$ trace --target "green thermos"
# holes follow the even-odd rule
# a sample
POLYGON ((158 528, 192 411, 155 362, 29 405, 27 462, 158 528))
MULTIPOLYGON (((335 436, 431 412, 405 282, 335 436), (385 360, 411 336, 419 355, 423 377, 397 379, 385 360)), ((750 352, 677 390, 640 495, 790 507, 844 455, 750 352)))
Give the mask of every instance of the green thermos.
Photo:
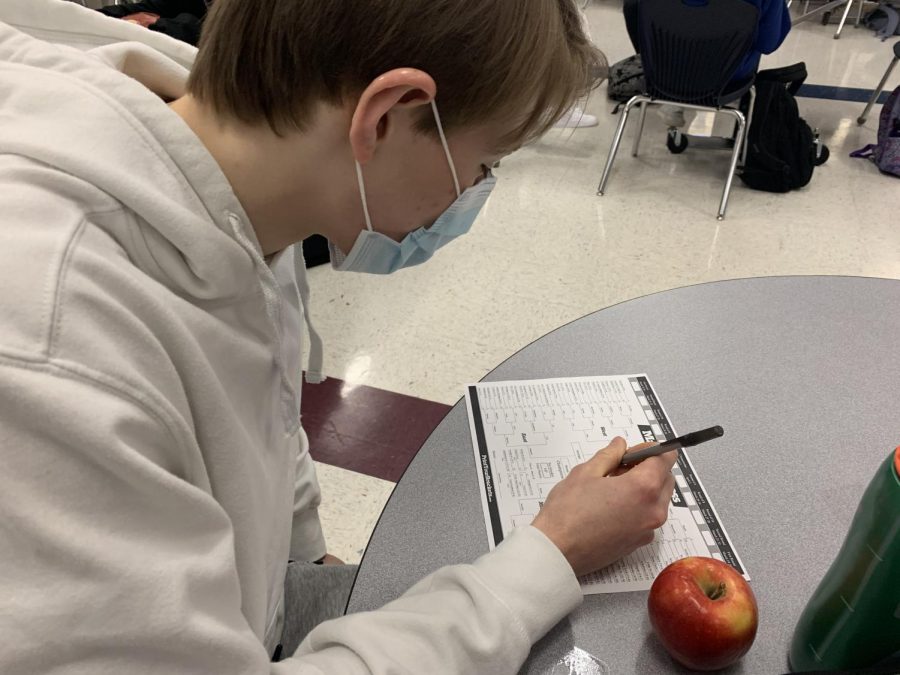
POLYGON ((900 446, 881 465, 862 498, 845 541, 838 555, 802 613, 794 634, 789 657, 792 670, 799 671, 862 668, 875 665, 900 653, 900 446))

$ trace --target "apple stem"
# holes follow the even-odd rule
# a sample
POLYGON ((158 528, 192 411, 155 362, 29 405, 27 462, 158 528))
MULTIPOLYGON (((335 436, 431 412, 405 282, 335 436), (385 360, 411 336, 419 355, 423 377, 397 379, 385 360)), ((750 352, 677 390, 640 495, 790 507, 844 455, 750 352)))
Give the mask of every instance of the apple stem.
POLYGON ((724 596, 726 592, 726 586, 725 582, 721 582, 713 589, 707 593, 708 597, 712 600, 716 600, 724 596))

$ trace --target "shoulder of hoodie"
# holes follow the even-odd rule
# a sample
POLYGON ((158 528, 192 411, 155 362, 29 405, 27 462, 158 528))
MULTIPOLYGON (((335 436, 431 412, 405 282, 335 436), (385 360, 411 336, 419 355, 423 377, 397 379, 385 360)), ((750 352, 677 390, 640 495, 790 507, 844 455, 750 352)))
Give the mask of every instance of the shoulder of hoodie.
POLYGON ((52 377, 78 381, 89 389, 104 390, 142 409, 149 419, 161 424, 182 447, 190 446, 191 430, 190 414, 177 373, 147 320, 146 308, 153 299, 154 282, 131 263, 125 250, 109 232, 128 227, 136 217, 119 203, 79 179, 21 156, 0 155, 0 203, 4 215, 0 224, 0 367, 41 371, 52 377))
POLYGON ((161 308, 175 296, 135 265, 118 237, 139 230, 136 215, 112 198, 78 178, 28 158, 11 155, 0 155, 0 203, 4 215, 0 227, 0 358, 27 364, 67 364, 66 368, 94 373, 98 379, 117 380, 121 390, 160 388, 143 386, 165 372, 166 352, 153 330, 161 308))
MULTIPOLYGON (((60 303, 67 283, 71 283, 71 265, 77 251, 93 251, 95 259, 106 261, 106 267, 117 267, 126 275, 138 271, 132 266, 115 266, 114 261, 128 258, 123 248, 109 232, 122 229, 121 224, 135 217, 119 200, 76 174, 58 168, 56 153, 65 152, 65 146, 86 141, 78 136, 89 132, 71 116, 115 117, 117 112, 89 102, 109 98, 92 81, 103 82, 109 67, 91 54, 38 40, 0 24, 0 70, 12 68, 7 100, 12 102, 7 113, 12 115, 2 129, 4 141, 0 148, 0 204, 3 212, 0 243, 0 354, 30 358, 51 358, 60 317, 60 303), (33 111, 18 101, 15 82, 38 82, 42 97, 33 111), (49 126, 44 111, 53 109, 55 97, 62 97, 53 115, 59 116, 49 126), (88 101, 87 107, 67 107, 78 95, 88 101), (116 222, 120 227, 101 227, 116 222)), ((117 293, 121 284, 108 284, 110 293, 117 293)), ((128 78, 118 78, 118 85, 128 87, 128 78)), ((79 153, 91 152, 89 147, 79 149, 79 153)), ((92 317, 86 316, 83 323, 89 324, 92 317)))
MULTIPOLYGON (((114 375, 131 388, 155 389, 184 410, 177 372, 159 334, 163 329, 186 337, 186 327, 172 314, 172 307, 185 305, 175 285, 169 285, 144 235, 152 235, 132 207, 156 208, 153 193, 172 198, 177 210, 162 217, 177 220, 186 213, 179 197, 197 198, 154 134, 140 124, 122 99, 136 106, 159 106, 158 99, 147 96, 145 85, 110 68, 109 57, 127 58, 129 70, 140 66, 141 55, 159 64, 150 49, 108 50, 103 58, 37 40, 0 23, 0 69, 8 68, 11 82, 29 83, 37 102, 16 100, 15 83, 8 88, 10 124, 0 125, 0 206, 4 215, 0 222, 0 357, 47 362, 67 358, 82 366, 100 364, 101 375, 114 375), (129 173, 129 157, 146 158, 157 167, 141 177, 129 173), (146 181, 158 181, 151 192, 140 192, 146 181), (104 183, 96 183, 94 166, 102 170, 104 183), (124 95, 113 99, 108 89, 118 87, 124 95), (93 140, 93 134, 108 128, 107 137, 93 140), (40 117, 41 111, 54 109, 53 117, 40 117), (35 104, 35 120, 28 106, 35 104)), ((235 268, 222 264, 222 250, 214 246, 201 261, 204 273, 216 273, 213 287, 225 277, 230 285, 214 297, 198 295, 206 304, 243 295, 249 275, 236 274, 235 268)), ((196 239, 207 242, 213 233, 235 261, 252 272, 254 262, 229 234, 213 229, 196 239)), ((194 274, 194 263, 177 258, 178 271, 194 274)), ((239 207, 232 195, 222 203, 239 207)), ((260 288, 252 284, 248 292, 255 297, 260 288)))
MULTIPOLYGON (((0 365, 16 369, 39 369, 52 376, 76 379, 89 387, 102 388, 138 405, 184 443, 192 444, 192 413, 177 366, 162 333, 184 335, 186 328, 171 309, 186 304, 173 288, 141 267, 148 255, 142 218, 118 197, 91 181, 54 163, 54 148, 63 148, 79 124, 40 126, 45 153, 29 154, 15 134, 22 117, 7 125, 9 145, 0 150, 0 301, 0 365), (133 260, 135 249, 144 257, 133 260)), ((51 66, 46 78, 39 81, 39 88, 52 87, 66 120, 73 109, 65 100, 77 91, 88 94, 87 107, 75 111, 104 119, 112 108, 123 113, 117 117, 129 124, 127 111, 106 95, 110 59, 142 57, 133 45, 110 45, 104 57, 42 42, 0 23, 0 69, 11 64, 18 78, 42 78, 42 66, 51 66)), ((143 129, 133 127, 131 152, 135 155, 155 153, 154 140, 143 129)), ((138 94, 143 85, 119 74, 114 84, 138 94)), ((157 191, 167 195, 169 187, 157 186, 157 191)), ((55 105, 52 99, 43 99, 41 105, 55 105)), ((120 169, 128 171, 127 161, 120 169)))
MULTIPOLYGON (((113 198, 80 179, 30 158, 11 154, 0 154, 0 203, 4 215, 0 229, 0 302, 0 350, 30 358, 40 355, 49 355, 53 316, 68 267, 86 229, 97 230, 96 221, 127 216, 124 207, 113 198)), ((90 244, 105 258, 122 254, 122 250, 110 236, 104 238, 93 236, 90 244)))
MULTIPOLYGON (((102 87, 115 77, 115 86, 143 90, 143 86, 127 77, 109 75, 111 68, 94 54, 40 41, 0 23, 0 68, 16 68, 16 77, 41 81, 40 91, 48 90, 36 113, 53 105, 53 95, 62 97, 57 114, 62 116, 50 126, 44 121, 29 121, 27 108, 19 108, 5 127, 9 143, 0 147, 0 206, 4 212, 0 230, 0 352, 8 356, 18 354, 27 359, 52 357, 59 328, 64 292, 77 279, 89 284, 96 280, 98 264, 104 268, 106 300, 128 310, 126 287, 134 287, 127 279, 141 279, 149 289, 153 282, 128 260, 126 249, 118 239, 138 217, 116 198, 85 179, 57 167, 54 148, 64 148, 73 136, 89 133, 70 117, 82 115, 110 119, 122 117, 123 106, 105 94, 102 87), (42 133, 36 143, 48 151, 34 154, 34 143, 20 141, 16 127, 42 133), (88 106, 69 106, 72 97, 83 95, 88 106), (90 264, 72 265, 78 261, 90 260, 90 264), (104 102, 93 106, 91 99, 104 102)), ((81 322, 81 330, 90 330, 95 317, 85 316, 81 322)), ((148 134, 137 128, 141 139, 148 134)), ((78 152, 90 152, 89 144, 78 152)), ((15 100, 15 87, 8 94, 15 100)))

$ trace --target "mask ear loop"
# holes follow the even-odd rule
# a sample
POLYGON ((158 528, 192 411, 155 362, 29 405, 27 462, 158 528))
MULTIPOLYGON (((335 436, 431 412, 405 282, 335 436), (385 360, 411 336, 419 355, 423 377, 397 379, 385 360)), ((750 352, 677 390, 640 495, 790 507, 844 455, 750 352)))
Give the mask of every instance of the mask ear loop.
POLYGON ((365 218, 366 226, 369 231, 373 231, 367 203, 366 193, 360 164, 356 161, 356 170, 361 200, 365 218))
POLYGON ((460 185, 458 179, 456 170, 451 156, 446 138, 444 133, 436 104, 433 98, 430 103, 432 108, 438 132, 452 175, 456 191, 457 197, 461 196, 460 185))

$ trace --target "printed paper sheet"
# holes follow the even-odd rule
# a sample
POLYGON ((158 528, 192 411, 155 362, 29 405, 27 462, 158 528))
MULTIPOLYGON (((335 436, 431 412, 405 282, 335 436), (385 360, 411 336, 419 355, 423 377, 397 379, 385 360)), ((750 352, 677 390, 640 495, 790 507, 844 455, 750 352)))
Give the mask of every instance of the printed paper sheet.
MULTIPOLYGON (((677 436, 646 375, 627 375, 480 383, 467 387, 466 398, 488 535, 492 550, 516 527, 530 524, 552 487, 577 464, 585 461, 617 435, 625 438, 629 447, 647 441, 666 441, 677 436)), ((749 578, 684 450, 672 472, 677 480, 666 524, 657 531, 655 541, 601 571, 581 579, 586 593, 648 590, 657 573, 674 560, 693 555, 711 556, 725 561, 749 578)))

